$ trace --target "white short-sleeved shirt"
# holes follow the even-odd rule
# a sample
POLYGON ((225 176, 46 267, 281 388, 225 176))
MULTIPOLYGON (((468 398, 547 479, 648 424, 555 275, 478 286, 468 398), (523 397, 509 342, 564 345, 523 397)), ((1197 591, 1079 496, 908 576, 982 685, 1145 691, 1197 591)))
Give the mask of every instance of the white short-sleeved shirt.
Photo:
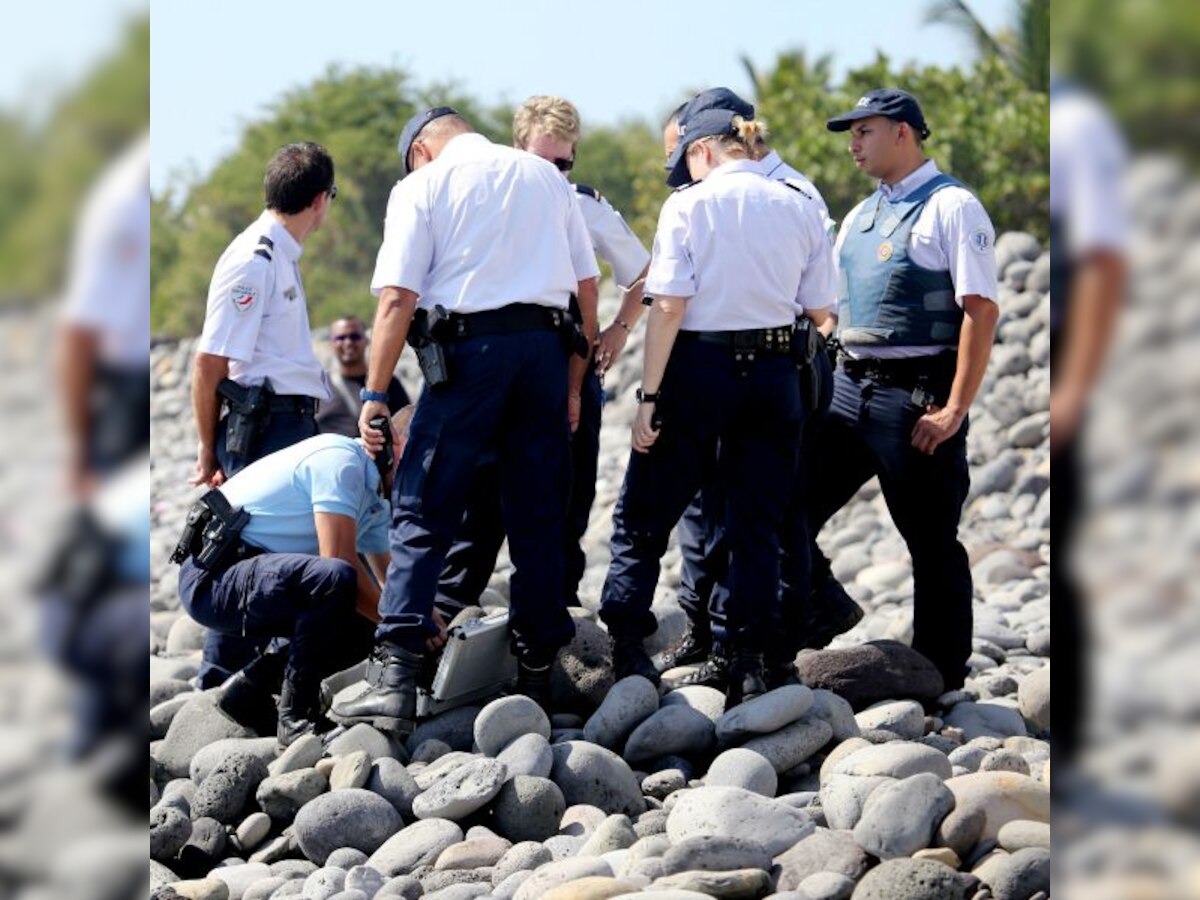
POLYGON ((149 357, 150 242, 149 141, 144 138, 115 162, 102 177, 86 202, 76 238, 63 312, 64 320, 99 334, 99 360, 121 369, 146 368, 149 357))
POLYGON ((331 398, 327 377, 313 350, 305 295, 298 264, 303 248, 268 209, 257 220, 234 239, 218 261, 211 281, 203 330, 197 350, 230 359, 229 378, 247 387, 268 381, 276 394, 310 396, 324 401, 331 398))
POLYGON ((241 536, 247 543, 274 552, 318 554, 318 544, 314 513, 331 513, 355 520, 357 548, 360 552, 377 553, 387 552, 390 506, 379 493, 380 476, 377 467, 358 440, 341 435, 325 434, 307 439, 253 462, 219 489, 232 506, 244 508, 251 516, 241 536))
MULTIPOLYGON (((913 263, 937 271, 948 271, 955 289, 955 298, 961 308, 965 296, 978 295, 996 303, 998 294, 995 254, 995 231, 987 212, 977 198, 965 188, 951 185, 936 191, 928 200, 918 215, 911 232, 908 250, 913 263)), ((892 186, 880 185, 886 199, 903 199, 940 173, 933 159, 928 161, 892 186)), ((900 358, 933 355, 944 351, 941 347, 872 347, 847 348, 853 357, 900 358)), ((844 219, 834 247, 835 262, 840 268, 840 253, 845 237, 867 200, 855 206, 844 219)))
POLYGON ((451 138, 437 159, 395 184, 389 200, 384 234, 370 288, 376 296, 387 286, 410 289, 419 295, 418 306, 427 309, 439 304, 451 312, 468 313, 492 310, 519 302, 565 309, 579 281, 600 275, 584 220, 571 185, 552 164, 530 153, 492 143, 480 134, 468 133, 451 138))
POLYGON ((741 159, 718 166, 706 178, 670 195, 660 215, 646 287, 647 294, 689 297, 681 327, 687 331, 742 330, 789 325, 805 310, 832 306, 836 294, 832 253, 815 205, 795 190, 763 176, 757 162, 741 159))
POLYGON ((1123 181, 1126 159, 1125 145, 1112 119, 1096 99, 1081 90, 1064 89, 1051 92, 1050 161, 1050 213, 1063 219, 1070 255, 1077 257, 1093 250, 1123 250, 1127 235, 1127 219, 1123 195, 1123 181))
POLYGON ((580 190, 582 186, 576 185, 576 195, 595 253, 611 266, 616 283, 623 288, 627 288, 637 280, 650 259, 650 255, 616 209, 598 193, 591 193, 595 189, 580 190))
POLYGON ((781 181, 791 181, 798 184, 812 199, 818 208, 822 222, 827 234, 832 242, 837 229, 836 221, 831 217, 827 205, 819 191, 809 178, 782 160, 778 152, 772 150, 758 162, 764 175, 772 180, 781 181))

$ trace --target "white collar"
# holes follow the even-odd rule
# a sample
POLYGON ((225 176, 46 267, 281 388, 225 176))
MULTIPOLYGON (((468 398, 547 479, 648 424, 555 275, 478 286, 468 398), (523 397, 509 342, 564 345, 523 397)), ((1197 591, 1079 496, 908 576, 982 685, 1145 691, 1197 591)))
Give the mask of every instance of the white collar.
POLYGON ((711 170, 705 180, 716 176, 730 174, 741 172, 750 172, 762 176, 761 162, 748 159, 735 159, 722 164, 711 170))
POLYGON ((893 185, 889 186, 880 181, 879 189, 884 198, 889 201, 899 200, 911 193, 937 176, 940 172, 934 160, 930 159, 893 185))
POLYGON ((268 236, 273 243, 275 251, 282 253, 293 261, 298 261, 303 252, 303 247, 291 234, 284 225, 270 210, 264 210, 258 222, 266 226, 268 236))

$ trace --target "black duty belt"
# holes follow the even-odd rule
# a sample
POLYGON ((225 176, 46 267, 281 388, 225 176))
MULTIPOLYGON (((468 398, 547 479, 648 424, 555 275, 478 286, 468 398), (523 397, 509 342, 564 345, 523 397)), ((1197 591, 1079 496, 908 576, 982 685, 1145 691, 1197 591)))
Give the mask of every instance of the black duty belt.
POLYGON ((901 358, 853 358, 843 352, 839 357, 839 364, 847 376, 855 380, 868 379, 883 384, 892 384, 907 387, 913 387, 923 380, 953 378, 957 362, 957 353, 950 351, 928 356, 901 358))
POLYGON ((722 331, 680 331, 677 336, 680 340, 719 345, 728 348, 736 354, 744 352, 750 353, 759 352, 786 354, 792 353, 793 325, 788 325, 771 328, 722 331))
POLYGON ((271 394, 267 403, 267 409, 274 413, 285 413, 289 412, 304 417, 315 417, 319 404, 315 398, 302 395, 279 395, 271 394))
POLYGON ((458 340, 481 336, 546 330, 555 332, 561 327, 566 315, 566 310, 534 304, 512 304, 498 309, 471 313, 449 313, 445 334, 449 339, 458 340))

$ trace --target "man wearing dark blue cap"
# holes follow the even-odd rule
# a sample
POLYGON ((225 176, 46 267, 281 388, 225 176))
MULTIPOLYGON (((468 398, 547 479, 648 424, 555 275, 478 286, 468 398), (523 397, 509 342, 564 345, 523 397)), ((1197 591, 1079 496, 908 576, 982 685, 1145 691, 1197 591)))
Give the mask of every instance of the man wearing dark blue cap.
POLYGON ((390 565, 379 608, 381 620, 376 636, 386 659, 379 680, 365 695, 332 708, 333 718, 405 731, 414 727, 417 680, 426 640, 439 631, 433 612, 439 572, 462 517, 477 461, 490 448, 498 453, 505 528, 515 569, 511 585, 511 629, 518 670, 517 689, 541 701, 548 699, 550 664, 575 630, 562 598, 564 523, 569 461, 568 386, 579 391, 587 361, 575 357, 569 372, 566 310, 572 293, 586 294, 593 305, 599 272, 588 233, 572 189, 553 164, 529 153, 490 143, 451 108, 439 107, 418 114, 404 127, 399 148, 405 176, 393 189, 371 289, 380 298, 373 328, 374 346, 363 396, 360 433, 371 453, 382 449, 385 436, 369 424, 374 416, 387 415, 386 386, 410 332, 422 345, 426 386, 415 408, 393 495, 390 565), (431 361, 426 351, 441 348, 443 359, 431 361))
MULTIPOLYGON (((971 649, 973 584, 967 555, 956 533, 969 482, 966 447, 968 411, 984 376, 998 316, 993 226, 976 197, 924 156, 923 141, 931 134, 917 100, 903 90, 881 89, 867 92, 850 112, 828 121, 830 131, 850 133, 849 150, 857 166, 878 182, 877 190, 846 215, 834 249, 841 275, 837 333, 843 352, 835 375, 834 398, 828 418, 812 450, 815 465, 823 474, 809 494, 812 535, 872 477, 877 475, 889 510, 911 553, 914 581, 914 647, 939 667, 947 690, 962 686, 971 649)), ((814 579, 831 578, 829 564, 814 544, 814 579)))

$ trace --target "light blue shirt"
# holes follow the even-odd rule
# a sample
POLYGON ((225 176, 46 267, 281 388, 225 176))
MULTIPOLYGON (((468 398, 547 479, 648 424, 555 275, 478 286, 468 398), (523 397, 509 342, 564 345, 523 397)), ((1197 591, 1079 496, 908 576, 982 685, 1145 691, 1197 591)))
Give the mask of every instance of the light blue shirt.
POLYGON ((231 506, 244 508, 251 517, 241 536, 245 542, 272 552, 319 554, 314 513, 329 513, 348 517, 356 522, 356 545, 361 553, 387 552, 390 505, 378 493, 380 476, 374 462, 357 440, 341 435, 323 433, 255 461, 228 481, 221 489, 231 506))

